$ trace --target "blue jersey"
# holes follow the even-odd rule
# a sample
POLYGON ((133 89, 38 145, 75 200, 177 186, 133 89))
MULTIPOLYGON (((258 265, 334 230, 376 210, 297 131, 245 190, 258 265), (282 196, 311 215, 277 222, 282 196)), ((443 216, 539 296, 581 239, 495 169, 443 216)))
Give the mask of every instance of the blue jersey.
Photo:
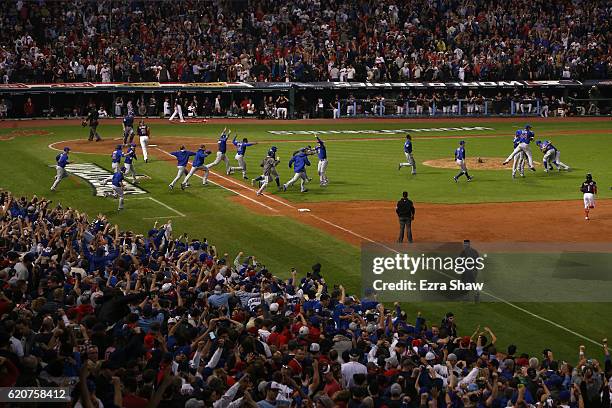
POLYGON ((127 164, 132 164, 132 161, 136 159, 136 152, 134 148, 130 148, 124 156, 124 163, 127 164))
POLYGON ((326 148, 324 142, 318 137, 317 136, 317 141, 319 144, 319 145, 316 149, 319 160, 325 160, 327 157, 326 152, 326 148))
POLYGON ((241 142, 237 141, 236 138, 235 136, 232 142, 236 147, 237 149, 237 154, 244 156, 246 152, 246 148, 253 145, 253 143, 241 142))
POLYGON ((405 144, 404 145, 404 152, 407 153, 412 153, 413 148, 412 146, 412 142, 410 140, 406 140, 405 144))
POLYGON ((184 167, 188 164, 189 158, 190 157, 195 155, 195 153, 191 151, 184 150, 180 150, 178 151, 172 152, 171 155, 175 156, 177 159, 177 166, 181 166, 184 167))
POLYGON ((134 116, 130 115, 126 115, 123 120, 123 124, 127 127, 133 127, 134 120, 134 116))
POLYGON ((549 141, 545 141, 542 145, 542 147, 541 147, 543 152, 548 152, 546 151, 552 150, 556 151, 557 150, 553 144, 549 141))
POLYGON ((528 144, 533 140, 535 136, 534 132, 525 130, 523 132, 522 130, 522 135, 521 142, 524 143, 528 144))
POLYGON ((199 149, 195 154, 192 164, 193 167, 199 167, 203 165, 206 158, 211 152, 210 151, 206 151, 202 149, 199 149))
POLYGON ((455 150, 454 154, 455 156, 455 160, 465 160, 466 155, 465 150, 463 146, 461 146, 456 149, 455 150))
POLYGON ((57 158, 57 165, 60 167, 65 168, 65 167, 68 163, 68 153, 66 152, 62 152, 57 158))
POLYGON ((306 166, 310 166, 310 161, 309 163, 308 157, 305 153, 301 152, 291 158, 289 162, 289 169, 293 165, 294 172, 296 173, 300 173, 304 171, 306 166))
POLYGON ((112 184, 117 187, 121 187, 121 183, 124 179, 124 177, 123 173, 119 171, 119 172, 114 173, 112 177, 112 184))
POLYGON ((219 139, 218 144, 218 151, 224 154, 226 153, 227 147, 227 142, 228 136, 224 134, 222 134, 219 139))
POLYGON ((516 131, 513 141, 513 147, 516 148, 520 142, 522 138, 522 135, 523 131, 519 129, 519 130, 516 131))
POLYGON ((140 125, 137 130, 137 134, 140 136, 148 136, 148 127, 145 125, 140 125))
POLYGON ((122 150, 118 149, 114 151, 111 153, 112 163, 120 163, 123 156, 123 154, 122 150))

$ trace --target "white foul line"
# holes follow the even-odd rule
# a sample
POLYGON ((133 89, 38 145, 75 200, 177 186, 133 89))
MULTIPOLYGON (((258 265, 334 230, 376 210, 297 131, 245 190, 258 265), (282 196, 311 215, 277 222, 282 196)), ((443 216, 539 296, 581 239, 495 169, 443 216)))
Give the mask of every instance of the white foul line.
MULTIPOLYGON (((173 208, 166 204, 152 197, 148 196, 149 197, 141 197, 129 198, 132 200, 151 200, 168 209, 178 215, 175 216, 170 216, 170 218, 182 217, 186 217, 186 215, 173 208)), ((148 218, 144 218, 147 219, 168 218, 166 217, 152 217, 148 218)))
MULTIPOLYGON (((262 203, 243 194, 239 192, 229 188, 221 185, 213 181, 208 181, 213 184, 231 192, 240 196, 273 212, 277 212, 279 211, 262 203)), ((162 152, 171 157, 175 157, 172 155, 168 152, 158 147, 155 148, 162 152)), ((197 177, 203 179, 203 177, 196 174, 193 174, 197 177)), ((215 173, 212 173, 220 177, 222 177, 215 173)))

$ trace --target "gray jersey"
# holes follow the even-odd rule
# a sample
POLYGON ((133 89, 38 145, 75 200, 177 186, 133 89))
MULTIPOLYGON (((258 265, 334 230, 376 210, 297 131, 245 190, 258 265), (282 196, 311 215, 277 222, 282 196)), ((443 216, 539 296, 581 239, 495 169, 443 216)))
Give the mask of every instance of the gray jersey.
POLYGON ((263 175, 269 177, 271 174, 274 168, 280 161, 274 158, 267 156, 262 162, 263 171, 263 175))

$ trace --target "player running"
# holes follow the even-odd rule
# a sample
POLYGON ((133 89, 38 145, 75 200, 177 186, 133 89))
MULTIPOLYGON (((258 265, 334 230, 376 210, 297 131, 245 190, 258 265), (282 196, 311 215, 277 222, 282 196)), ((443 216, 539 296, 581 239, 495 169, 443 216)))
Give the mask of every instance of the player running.
POLYGON ((589 220, 589 211, 595 208, 595 196, 597 193, 597 187, 596 183, 592 178, 591 172, 586 174, 586 180, 582 184, 580 189, 583 194, 584 209, 585 215, 585 220, 589 220))
POLYGON ((121 166, 121 160, 124 155, 122 150, 123 146, 121 145, 117 145, 115 150, 111 153, 111 161, 112 161, 111 165, 113 172, 117 172, 121 166))
POLYGON ((531 124, 525 124, 525 130, 521 132, 521 136, 518 144, 515 148, 513 152, 502 162, 502 165, 506 165, 512 159, 520 152, 524 152, 527 158, 530 171, 535 171, 535 168, 533 164, 533 159, 531 150, 529 144, 534 138, 535 136, 531 129, 531 124))
POLYGON ((256 193, 258 196, 262 195, 267 186, 271 180, 274 174, 276 174, 276 179, 278 184, 278 174, 276 171, 276 167, 280 162, 279 158, 275 157, 275 151, 270 150, 267 156, 262 162, 261 166, 263 167, 263 178, 261 186, 256 193))
MULTIPOLYGON (((206 147, 203 143, 197 151, 196 150, 195 156, 192 162, 192 166, 190 171, 185 177, 181 185, 182 190, 189 186, 188 181, 198 169, 204 169, 207 174, 206 166, 204 164, 206 157, 211 154, 211 150, 206 150, 206 147)), ((203 185, 207 184, 206 183, 204 177, 203 178, 203 185)))
POLYGON ((144 162, 148 164, 148 144, 151 136, 150 132, 150 128, 145 124, 144 120, 140 120, 139 125, 137 129, 137 132, 143 155, 144 162))
MULTIPOLYGON (((522 178, 524 176, 524 171, 525 157, 526 157, 525 153, 521 150, 518 154, 513 157, 512 178, 514 179, 516 176, 517 170, 522 178)), ((513 149, 516 149, 519 144, 522 137, 523 130, 520 129, 516 131, 513 141, 513 149)))
MULTIPOLYGON (((273 177, 279 190, 280 190, 281 186, 280 185, 280 177, 277 170, 276 165, 272 167, 269 175, 271 180, 273 177)), ((265 167, 262 163, 267 159, 265 158, 271 157, 279 162, 280 162, 280 156, 276 157, 277 150, 277 146, 272 146, 268 152, 266 156, 262 162, 261 167, 265 167)), ((267 175, 263 174, 252 180, 252 185, 255 186, 258 182, 260 188, 263 182, 267 175)), ((268 184, 270 181, 268 179, 268 184)))
POLYGON ((195 155, 197 153, 190 151, 186 150, 184 145, 181 145, 179 151, 172 152, 171 154, 177 158, 177 174, 173 181, 169 185, 169 189, 173 190, 175 183, 179 180, 181 176, 185 174, 185 169, 189 161, 190 157, 195 155))
POLYGON ((456 162, 460 169, 460 171, 457 175, 453 177, 454 180, 457 184, 459 177, 465 174, 468 182, 472 181, 473 177, 469 176, 468 170, 466 164, 465 141, 461 140, 459 143, 459 147, 455 149, 454 156, 456 162))
POLYGON ((130 145, 133 141, 135 135, 133 127, 134 121, 134 116, 132 112, 128 112, 128 113, 124 118, 122 123, 123 129, 123 145, 126 146, 128 145, 128 140, 130 145))
POLYGON ((412 167, 412 175, 416 175, 416 163, 414 159, 413 153, 413 147, 410 133, 406 135, 406 140, 404 144, 404 151, 407 162, 399 163, 398 170, 401 170, 402 167, 412 167))
POLYGON ((300 184, 300 189, 302 193, 309 191, 305 188, 305 184, 307 180, 306 167, 311 165, 308 159, 308 155, 302 149, 290 159, 289 163, 289 168, 291 168, 293 164, 294 176, 289 181, 282 186, 284 192, 288 187, 293 185, 298 179, 301 179, 300 184))
POLYGON ((111 181, 113 189, 113 194, 105 193, 105 197, 111 196, 119 199, 119 203, 118 208, 119 211, 123 210, 124 200, 124 188, 123 190, 124 173, 126 172, 126 168, 122 166, 122 167, 111 176, 103 181, 102 184, 105 185, 111 181))
POLYGON ((130 146, 124 156, 125 172, 126 176, 130 174, 132 175, 134 184, 138 184, 137 176, 135 170, 133 160, 137 160, 136 151, 136 144, 132 143, 131 142, 130 146))
POLYGON ((244 179, 248 180, 247 173, 247 168, 246 163, 244 159, 246 152, 247 147, 252 146, 257 144, 257 142, 249 143, 247 138, 243 138, 241 142, 237 140, 237 133, 233 138, 232 142, 237 149, 237 153, 235 157, 237 161, 239 166, 235 167, 230 167, 227 173, 229 175, 236 171, 241 171, 244 179))
POLYGON ((227 148, 227 141, 232 131, 225 128, 221 134, 217 143, 218 149, 215 160, 207 165, 206 165, 204 170, 205 172, 203 183, 207 184, 209 173, 210 168, 214 167, 222 161, 226 162, 225 163, 226 169, 226 173, 229 174, 230 168, 230 162, 226 154, 227 148))
POLYGON ((538 140, 536 144, 540 149, 544 155, 543 158, 543 164, 546 173, 549 169, 553 171, 553 164, 555 165, 558 171, 564 170, 569 171, 571 168, 564 163, 560 161, 560 151, 548 140, 543 142, 538 140))
POLYGON ((327 186, 329 181, 326 174, 326 170, 328 165, 328 161, 327 156, 326 147, 323 141, 317 136, 315 136, 318 144, 315 148, 318 158, 318 168, 317 166, 321 186, 327 186))
POLYGON ((68 176, 65 169, 66 165, 70 163, 69 160, 69 155, 70 147, 64 147, 63 152, 56 156, 56 175, 53 183, 50 190, 52 191, 56 191, 56 188, 61 181, 68 176))

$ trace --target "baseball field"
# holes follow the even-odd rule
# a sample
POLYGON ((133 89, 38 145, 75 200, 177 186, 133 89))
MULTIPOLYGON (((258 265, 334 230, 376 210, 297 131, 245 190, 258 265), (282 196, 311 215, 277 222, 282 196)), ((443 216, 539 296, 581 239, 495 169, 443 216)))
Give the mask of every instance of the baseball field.
MULTIPOLYGON (((459 242, 466 238, 476 242, 547 242, 570 243, 609 242, 612 237, 612 174, 610 170, 612 123, 609 118, 489 119, 464 119, 440 120, 315 120, 305 121, 211 120, 205 123, 170 123, 165 120, 148 120, 151 130, 150 163, 136 162, 140 193, 126 196, 125 210, 118 212, 116 200, 95 195, 96 190, 88 178, 111 170, 110 154, 122 136, 121 120, 107 119, 98 127, 102 142, 87 142, 88 129, 80 126, 80 121, 0 121, 0 186, 18 195, 35 194, 94 215, 103 213, 123 228, 146 233, 154 222, 172 220, 175 232, 187 232, 190 237, 206 238, 231 255, 241 250, 255 256, 279 276, 288 276, 291 266, 303 274, 319 261, 327 281, 344 285, 350 292, 361 295, 360 243, 395 241, 397 232, 395 203, 405 189, 417 207, 413 231, 416 242, 459 242), (192 178, 190 188, 169 190, 168 185, 176 174, 176 160, 168 154, 183 145, 194 151, 202 144, 216 152, 216 141, 224 126, 258 144, 247 149, 246 160, 249 178, 259 175, 261 161, 272 144, 277 146, 281 162, 278 170, 284 183, 294 174, 287 164, 293 151, 314 143, 314 131, 327 143, 329 186, 319 187, 314 156, 308 173, 313 179, 307 193, 301 193, 297 185, 281 193, 272 182, 263 196, 257 198, 254 187, 239 174, 227 176, 221 164, 211 171, 210 184, 203 187, 201 178, 192 178), (561 160, 572 168, 570 172, 543 172, 541 152, 532 146, 537 170, 512 180, 510 167, 500 164, 512 150, 512 135, 529 121, 538 140, 551 140, 561 152, 561 160), (56 192, 49 191, 55 174, 55 157, 66 145, 71 148, 70 160, 90 174, 72 175, 61 183, 56 192), (580 185, 589 171, 599 187, 597 205, 585 222, 580 185), (472 182, 452 180, 457 171, 452 158, 459 141, 464 139, 472 182), (409 168, 398 169, 398 163, 405 161, 403 146, 406 132, 412 135, 418 175, 412 175, 409 168)), ((492 327, 502 344, 516 342, 519 350, 538 353, 547 345, 556 345, 555 356, 573 360, 580 344, 595 348, 612 332, 612 293, 610 303, 542 303, 537 301, 517 304, 502 298, 497 303, 408 303, 404 308, 415 316, 418 311, 437 324, 447 311, 455 312, 459 327, 470 333, 478 325, 492 327)), ((233 146, 227 149, 232 163, 235 152, 233 146)), ((570 278, 566 285, 578 284, 570 278)))

